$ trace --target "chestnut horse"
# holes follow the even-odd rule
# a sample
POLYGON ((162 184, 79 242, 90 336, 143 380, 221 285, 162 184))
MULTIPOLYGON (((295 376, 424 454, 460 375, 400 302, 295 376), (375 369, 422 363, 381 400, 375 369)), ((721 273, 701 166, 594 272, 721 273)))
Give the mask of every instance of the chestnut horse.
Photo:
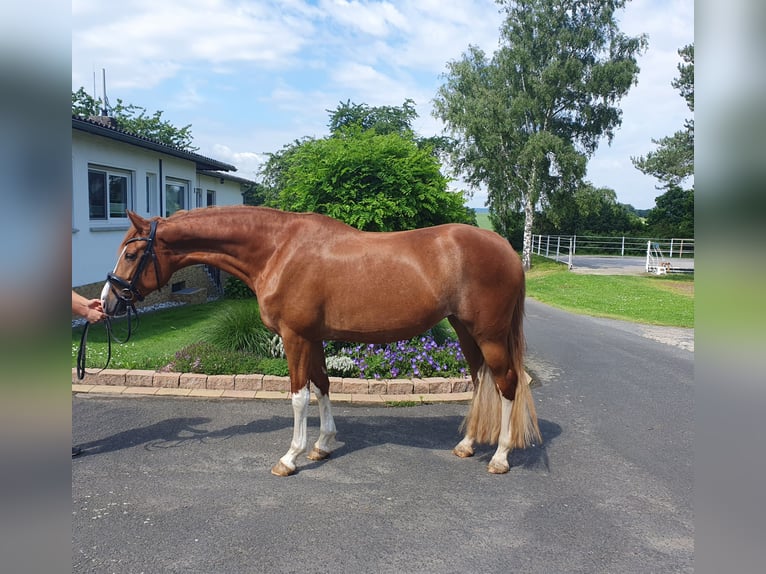
POLYGON ((324 215, 291 213, 261 207, 233 206, 202 208, 148 220, 128 211, 132 224, 119 249, 118 261, 101 294, 108 315, 122 315, 127 307, 168 282, 174 271, 192 264, 210 264, 243 280, 256 294, 264 325, 282 337, 290 374, 294 427, 290 448, 271 470, 280 477, 295 473, 297 457, 307 450, 307 412, 310 400, 309 383, 313 381, 320 411, 320 435, 307 458, 320 461, 331 454, 336 432, 331 410, 323 344, 325 340, 371 343, 387 343, 419 335, 446 317, 455 329, 474 382, 474 397, 463 425, 464 437, 452 451, 461 458, 474 455, 474 443, 498 444, 487 470, 493 473, 509 472, 508 454, 512 448, 524 448, 541 439, 531 392, 523 368, 523 317, 525 280, 520 258, 507 241, 495 233, 466 225, 452 224, 401 232, 365 233, 324 215))

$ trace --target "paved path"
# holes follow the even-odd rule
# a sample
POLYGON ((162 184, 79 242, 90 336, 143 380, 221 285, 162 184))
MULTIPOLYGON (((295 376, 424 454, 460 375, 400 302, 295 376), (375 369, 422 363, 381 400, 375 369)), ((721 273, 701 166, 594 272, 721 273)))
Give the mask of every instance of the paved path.
MULTIPOLYGON (((635 275, 646 273, 646 257, 621 256, 603 256, 575 255, 572 259, 572 271, 576 273, 589 274, 595 274, 616 275, 620 274, 635 275)), ((694 270, 694 258, 665 258, 664 261, 668 261, 675 269, 694 270)), ((563 257, 560 261, 565 263, 569 260, 563 257)))
MULTIPOLYGON (((78 573, 357 572, 570 572, 691 572, 693 568, 693 352, 678 342, 692 335, 683 329, 664 338, 649 336, 639 327, 619 322, 571 315, 529 300, 528 309, 529 368, 540 384, 534 391, 545 445, 510 454, 511 473, 500 476, 489 475, 484 469, 494 449, 481 448, 474 459, 461 460, 450 454, 467 406, 453 403, 396 408, 338 403, 335 409, 341 446, 331 459, 317 464, 304 460, 295 476, 280 479, 269 474, 269 467, 287 450, 293 418, 288 401, 75 395, 73 399, 73 441, 85 448, 85 455, 72 460, 73 571, 78 573)), ((318 419, 315 407, 309 415, 310 441, 317 436, 318 419)))

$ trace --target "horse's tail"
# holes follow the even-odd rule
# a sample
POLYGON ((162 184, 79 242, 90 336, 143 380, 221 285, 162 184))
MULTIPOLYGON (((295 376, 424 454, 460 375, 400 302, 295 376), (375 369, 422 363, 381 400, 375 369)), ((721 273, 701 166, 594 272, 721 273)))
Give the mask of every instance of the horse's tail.
POLYGON ((522 283, 521 291, 515 306, 509 337, 509 350, 511 358, 511 369, 513 373, 509 372, 510 377, 514 372, 517 377, 515 395, 511 412, 511 448, 525 448, 536 442, 538 444, 542 443, 542 437, 539 429, 535 406, 530 387, 531 380, 524 367, 525 342, 523 328, 525 293, 525 283, 522 283))
MULTIPOLYGON (((536 442, 541 443, 542 439, 539 429, 532 393, 529 387, 530 379, 524 368, 524 351, 525 345, 523 329, 525 286, 522 282, 522 287, 514 309, 508 340, 508 350, 512 366, 506 376, 516 378, 515 392, 510 420, 511 430, 511 448, 525 448, 536 442)), ((484 362, 477 373, 476 387, 473 400, 461 428, 478 443, 497 444, 501 428, 501 396, 494 383, 491 370, 484 362)))

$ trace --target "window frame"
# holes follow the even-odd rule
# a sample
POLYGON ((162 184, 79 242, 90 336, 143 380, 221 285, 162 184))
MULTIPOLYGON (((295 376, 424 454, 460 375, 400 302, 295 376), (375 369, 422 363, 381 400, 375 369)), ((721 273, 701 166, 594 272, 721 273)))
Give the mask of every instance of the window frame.
POLYGON ((191 185, 189 181, 178 178, 167 177, 165 180, 164 207, 164 217, 168 217, 177 211, 189 209, 190 201, 190 193, 191 185), (168 209, 171 192, 172 192, 171 187, 177 187, 184 188, 181 197, 182 201, 180 203, 178 208, 171 212, 168 209))
POLYGON ((91 224, 100 224, 105 226, 114 225, 125 225, 128 221, 126 210, 134 207, 135 175, 133 171, 99 164, 88 164, 87 182, 88 196, 88 219, 91 224), (124 188, 119 209, 115 210, 115 203, 113 193, 113 181, 124 180, 124 188), (100 194, 103 201, 101 206, 102 213, 94 215, 94 192, 100 194), (100 177, 102 185, 100 190, 94 190, 94 182, 92 178, 96 175, 100 177))

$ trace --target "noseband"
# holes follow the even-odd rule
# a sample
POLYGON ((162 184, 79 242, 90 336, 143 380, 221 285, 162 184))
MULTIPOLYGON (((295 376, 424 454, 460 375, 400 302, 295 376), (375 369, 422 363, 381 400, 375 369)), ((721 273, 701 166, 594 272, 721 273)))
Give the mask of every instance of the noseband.
MULTIPOLYGON (((132 333, 131 314, 138 320, 138 315, 134 302, 140 302, 144 300, 144 296, 139 292, 136 286, 137 280, 142 274, 150 259, 153 261, 157 284, 159 291, 160 279, 158 262, 154 248, 154 243, 156 234, 157 220, 153 220, 150 225, 150 231, 148 237, 136 237, 127 241, 125 245, 139 241, 147 241, 146 247, 130 282, 111 272, 107 273, 107 281, 113 294, 127 306, 127 335, 121 340, 114 336, 111 326, 111 320, 108 315, 104 320, 107 333, 107 361, 102 370, 107 368, 111 357, 111 340, 113 339, 119 343, 124 343, 128 341, 132 333)), ((81 338, 77 359, 77 376, 80 380, 84 378, 86 365, 86 345, 88 328, 90 323, 86 322, 81 338)))

